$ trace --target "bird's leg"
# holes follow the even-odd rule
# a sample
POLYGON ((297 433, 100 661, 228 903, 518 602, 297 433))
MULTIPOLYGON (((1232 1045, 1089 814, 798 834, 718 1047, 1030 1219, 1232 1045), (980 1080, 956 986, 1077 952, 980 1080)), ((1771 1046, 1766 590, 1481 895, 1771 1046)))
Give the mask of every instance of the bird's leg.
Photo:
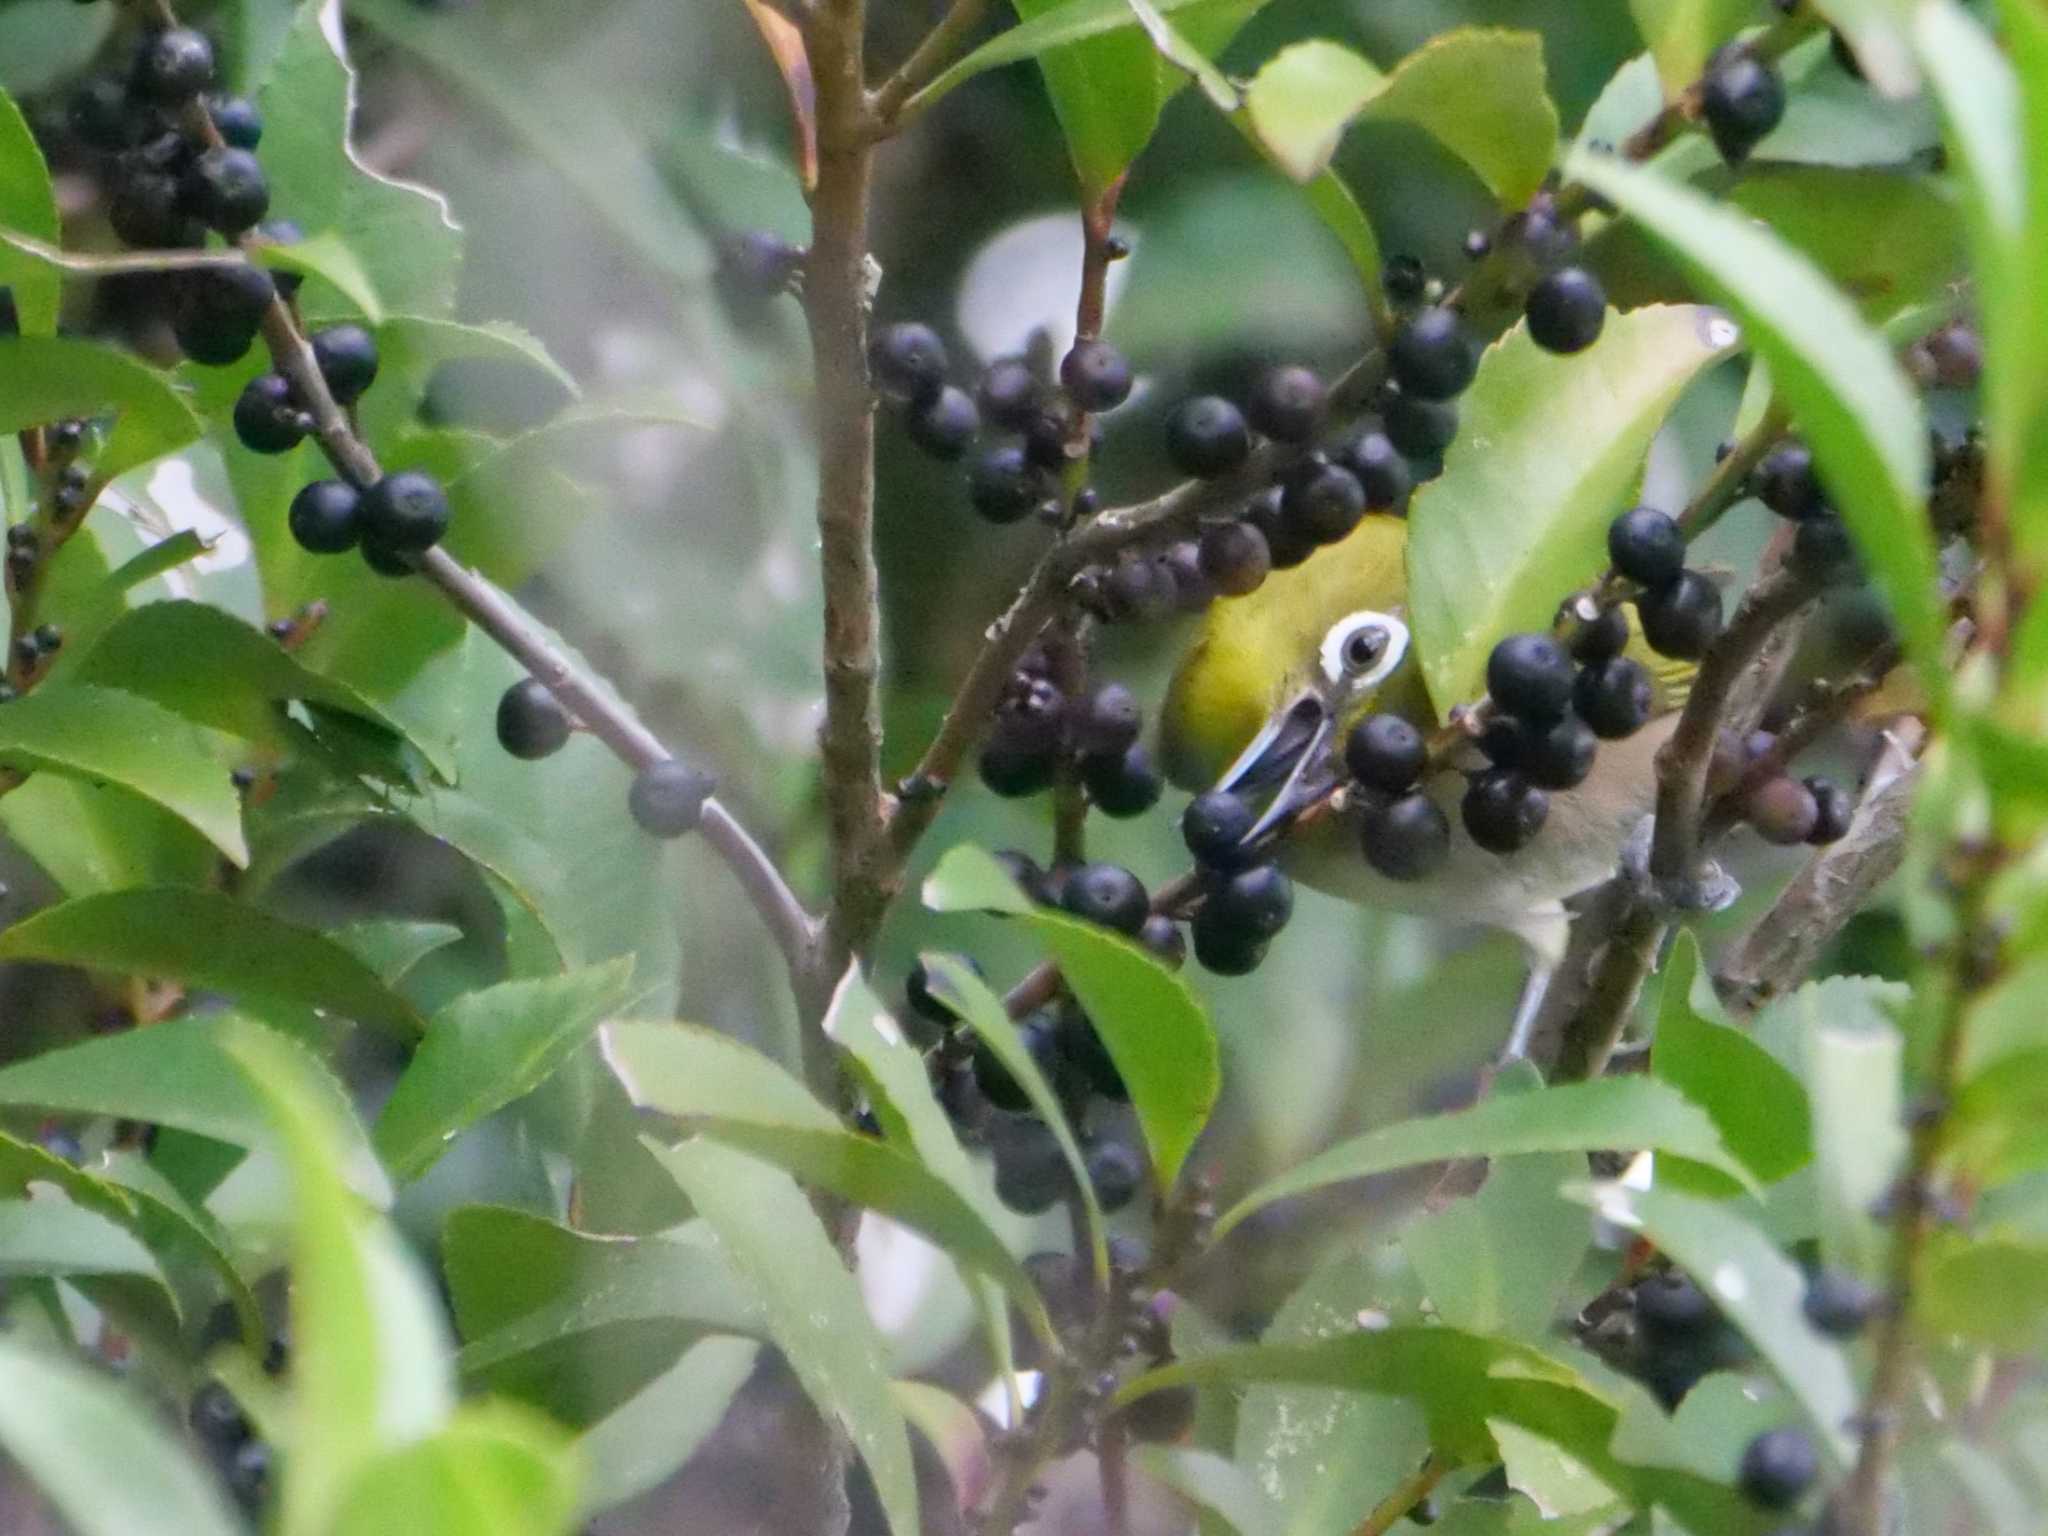
POLYGON ((1650 861, 1654 835, 1654 816, 1644 816, 1623 846, 1620 861, 1620 874, 1671 912, 1714 913, 1730 907, 1741 895, 1741 885, 1713 859, 1702 857, 1691 880, 1657 880, 1651 872, 1650 861))
POLYGON ((1508 1037, 1495 1060, 1495 1070, 1502 1069, 1526 1057, 1548 989, 1557 969, 1555 962, 1536 956, 1531 962, 1519 999, 1508 1037))

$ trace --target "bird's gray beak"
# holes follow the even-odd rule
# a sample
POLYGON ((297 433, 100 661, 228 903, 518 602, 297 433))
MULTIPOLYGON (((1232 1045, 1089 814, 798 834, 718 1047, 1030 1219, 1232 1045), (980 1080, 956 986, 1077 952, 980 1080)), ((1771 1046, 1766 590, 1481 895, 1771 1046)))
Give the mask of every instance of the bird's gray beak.
POLYGON ((1332 712, 1322 697, 1309 689, 1275 713, 1219 779, 1213 788, 1251 800, 1269 792, 1271 797, 1244 841, 1254 843, 1326 795, 1334 779, 1328 750, 1335 726, 1332 712))

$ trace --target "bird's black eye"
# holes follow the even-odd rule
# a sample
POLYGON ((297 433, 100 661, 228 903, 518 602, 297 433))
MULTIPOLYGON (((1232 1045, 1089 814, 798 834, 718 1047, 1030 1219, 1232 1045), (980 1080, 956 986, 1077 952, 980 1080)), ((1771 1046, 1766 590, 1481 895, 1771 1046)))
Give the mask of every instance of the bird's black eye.
POLYGON ((1342 653, 1346 669, 1355 673, 1368 670, 1385 650, 1386 636, 1378 627, 1367 625, 1359 628, 1345 639, 1342 653))

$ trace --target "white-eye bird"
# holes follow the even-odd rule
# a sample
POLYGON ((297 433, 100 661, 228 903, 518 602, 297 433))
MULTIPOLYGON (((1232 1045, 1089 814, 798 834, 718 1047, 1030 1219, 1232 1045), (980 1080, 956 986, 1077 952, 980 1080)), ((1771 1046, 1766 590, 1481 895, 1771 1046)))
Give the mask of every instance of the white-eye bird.
MULTIPOLYGON (((1394 516, 1368 516, 1349 536, 1293 569, 1275 571, 1253 594, 1216 602, 1174 676, 1161 718, 1161 756, 1168 775, 1187 789, 1226 789, 1269 798, 1259 823, 1262 832, 1320 798, 1345 777, 1341 746, 1351 725, 1371 712, 1399 713, 1427 734, 1437 727, 1405 621, 1407 524, 1394 516)), ((1574 789, 1551 792, 1549 816, 1532 843, 1509 856, 1485 851, 1472 841, 1459 821, 1464 775, 1439 771, 1421 785, 1444 812, 1452 829, 1450 854, 1431 874, 1410 882, 1382 876, 1363 856, 1359 798, 1343 813, 1305 818, 1279 842, 1280 861, 1293 877, 1319 890, 1367 905, 1508 930, 1529 949, 1531 972, 1507 1050, 1520 1055, 1550 974, 1564 955, 1569 926, 1564 901, 1612 874, 1623 846, 1654 805, 1654 755, 1671 732, 1691 668, 1652 656, 1636 635, 1628 652, 1650 668, 1658 692, 1650 723, 1627 738, 1601 742, 1590 775, 1574 789)), ((1473 747, 1465 767, 1484 762, 1473 747)))

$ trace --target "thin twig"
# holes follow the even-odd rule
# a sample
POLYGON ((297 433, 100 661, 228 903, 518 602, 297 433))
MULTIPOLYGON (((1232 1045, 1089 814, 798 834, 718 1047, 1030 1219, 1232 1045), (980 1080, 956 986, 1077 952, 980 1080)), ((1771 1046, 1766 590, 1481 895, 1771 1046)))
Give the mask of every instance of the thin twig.
POLYGON ((893 131, 902 108, 911 95, 938 74, 980 22, 987 8, 987 0, 954 0, 946 14, 874 95, 874 115, 878 131, 893 131))
POLYGON ((1364 1519, 1354 1532, 1354 1536, 1382 1536, 1424 1501, 1450 1470, 1450 1465, 1432 1453, 1419 1467, 1392 1490, 1364 1519))

